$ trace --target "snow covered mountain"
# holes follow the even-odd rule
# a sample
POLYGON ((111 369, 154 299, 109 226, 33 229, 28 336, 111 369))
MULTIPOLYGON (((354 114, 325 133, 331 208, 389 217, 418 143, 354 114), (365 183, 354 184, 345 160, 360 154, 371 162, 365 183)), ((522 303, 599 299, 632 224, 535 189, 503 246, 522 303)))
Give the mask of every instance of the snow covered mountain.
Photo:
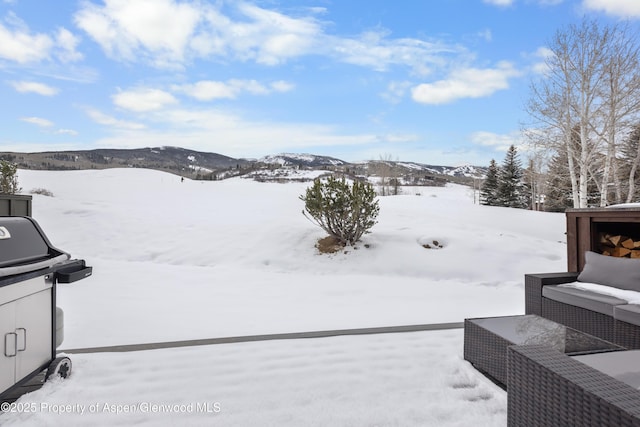
MULTIPOLYGON (((292 170, 305 171, 333 171, 362 176, 377 176, 384 168, 386 176, 402 178, 402 182, 411 182, 418 185, 430 185, 445 182, 464 182, 484 177, 486 168, 469 165, 455 166, 445 166, 429 165, 412 162, 373 160, 351 163, 329 156, 309 154, 285 153, 270 155, 257 159, 237 159, 215 153, 200 152, 184 148, 167 146, 135 149, 105 149, 28 153, 0 152, 0 158, 14 162, 22 169, 63 170, 100 169, 130 167, 160 170, 195 179, 222 179, 240 175, 264 178, 266 173, 285 179, 292 170)), ((297 171, 295 179, 305 179, 300 177, 301 173, 297 171)), ((306 177, 315 175, 301 174, 306 177)))
POLYGON ((455 177, 478 178, 483 178, 488 168, 469 165, 451 166, 440 166, 428 165, 411 162, 389 162, 394 164, 398 167, 416 171, 420 171, 429 172, 434 174, 445 175, 455 177))
POLYGON ((283 153, 281 154, 265 156, 257 161, 267 164, 275 164, 283 166, 302 166, 310 168, 328 166, 343 166, 349 164, 342 160, 331 157, 308 154, 283 153))

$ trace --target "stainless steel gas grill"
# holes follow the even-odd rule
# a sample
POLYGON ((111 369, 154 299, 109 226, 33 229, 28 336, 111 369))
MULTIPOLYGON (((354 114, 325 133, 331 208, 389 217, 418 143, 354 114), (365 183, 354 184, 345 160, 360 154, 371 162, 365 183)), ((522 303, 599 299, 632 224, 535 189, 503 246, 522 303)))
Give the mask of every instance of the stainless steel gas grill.
POLYGON ((3 401, 19 387, 41 372, 47 370, 47 377, 54 375, 66 377, 70 374, 71 362, 67 357, 56 358, 56 348, 61 344, 63 335, 62 310, 56 307, 56 284, 74 282, 92 275, 92 267, 86 266, 84 260, 71 260, 69 254, 53 247, 36 221, 29 217, 0 217, 0 345, 2 349, 0 355, 0 400, 3 401))

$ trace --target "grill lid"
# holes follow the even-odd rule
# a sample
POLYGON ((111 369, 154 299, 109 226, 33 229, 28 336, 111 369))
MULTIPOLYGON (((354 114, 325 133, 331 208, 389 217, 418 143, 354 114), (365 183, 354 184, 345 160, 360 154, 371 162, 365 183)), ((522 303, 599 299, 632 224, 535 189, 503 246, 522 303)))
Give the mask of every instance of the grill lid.
POLYGON ((26 217, 0 217, 0 268, 55 258, 65 253, 53 248, 44 233, 33 219, 26 217))

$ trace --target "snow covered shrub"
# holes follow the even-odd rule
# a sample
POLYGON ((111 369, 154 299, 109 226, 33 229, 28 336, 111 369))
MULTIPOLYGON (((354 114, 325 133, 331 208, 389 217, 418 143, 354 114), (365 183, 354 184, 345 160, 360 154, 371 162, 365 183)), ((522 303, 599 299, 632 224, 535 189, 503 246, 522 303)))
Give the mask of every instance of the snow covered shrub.
POLYGON ((369 183, 355 181, 351 186, 344 178, 338 179, 330 175, 326 180, 316 179, 311 187, 307 188, 305 195, 300 196, 301 200, 305 202, 305 208, 302 213, 312 222, 319 226, 331 236, 337 239, 344 245, 351 245, 359 240, 376 223, 376 219, 379 212, 379 206, 373 186, 369 183))
POLYGON ((54 197, 53 193, 50 191, 46 189, 42 188, 35 188, 30 191, 30 194, 36 194, 50 197, 54 197))
POLYGON ((17 172, 17 164, 9 162, 4 160, 0 160, 0 194, 14 194, 18 193, 22 189, 18 187, 18 182, 16 174, 17 172))

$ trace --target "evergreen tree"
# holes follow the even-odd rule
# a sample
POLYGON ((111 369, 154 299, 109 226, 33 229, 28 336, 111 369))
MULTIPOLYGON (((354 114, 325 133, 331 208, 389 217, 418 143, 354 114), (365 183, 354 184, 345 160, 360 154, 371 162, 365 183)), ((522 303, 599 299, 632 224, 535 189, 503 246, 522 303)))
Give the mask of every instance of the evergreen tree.
POLYGON ((482 186, 480 194, 480 203, 484 205, 495 206, 499 206, 498 199, 498 182, 499 170, 497 164, 493 158, 490 163, 488 171, 485 179, 482 186))
POLYGON ((549 168, 547 176, 547 183, 544 203, 545 211, 554 212, 563 212, 568 208, 573 207, 572 189, 568 166, 566 150, 563 149, 552 157, 549 164, 549 168))
POLYGON ((311 187, 307 188, 305 195, 298 197, 306 203, 302 214, 344 245, 352 245, 356 242, 377 223, 376 219, 379 212, 379 206, 373 186, 367 182, 355 181, 350 185, 343 176, 340 180, 330 175, 326 180, 316 179, 311 187))
POLYGON ((9 162, 4 160, 0 160, 0 194, 14 194, 19 193, 21 189, 18 184, 17 175, 17 171, 18 169, 17 164, 9 162))
POLYGON ((498 185, 498 201, 500 206, 516 208, 527 208, 527 192, 523 180, 523 170, 515 146, 511 145, 507 153, 499 174, 498 185))

